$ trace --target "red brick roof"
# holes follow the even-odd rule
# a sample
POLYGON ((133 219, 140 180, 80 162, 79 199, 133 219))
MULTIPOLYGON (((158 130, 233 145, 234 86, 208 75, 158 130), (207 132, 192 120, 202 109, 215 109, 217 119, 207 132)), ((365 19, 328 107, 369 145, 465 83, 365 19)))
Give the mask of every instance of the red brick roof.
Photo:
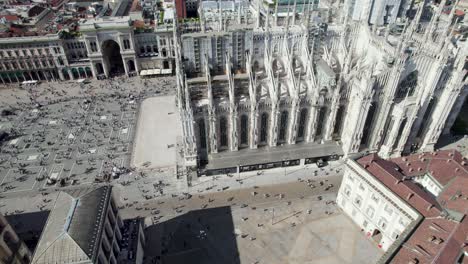
POLYGON ((468 239, 468 220, 466 216, 468 212, 468 161, 458 151, 446 150, 430 153, 416 154, 401 158, 397 158, 386 161, 374 154, 358 159, 358 163, 390 189, 423 215, 424 219, 414 232, 404 243, 393 258, 391 263, 403 264, 414 263, 432 263, 436 264, 455 263, 462 250, 466 250, 468 239), (413 182, 411 178, 422 175, 428 173, 444 187, 436 199, 413 182), (426 205, 433 203, 437 205, 430 210, 425 210, 426 205), (406 199, 412 192, 414 198, 406 199), (456 212, 460 215, 455 217, 456 212))
POLYGON ((428 173, 434 178, 443 186, 449 183, 450 180, 456 177, 464 177, 468 178, 468 161, 459 152, 452 150, 445 150, 429 153, 417 154, 401 158, 397 158, 390 160, 397 164, 402 170, 403 174, 410 176, 422 175, 428 173))
POLYGON ((426 218, 418 227, 409 239, 409 240, 404 243, 390 263, 403 264, 407 264, 416 259, 419 264, 430 263, 438 263, 442 264, 449 263, 455 263, 456 260, 464 246, 464 244, 468 230, 468 221, 465 217, 460 224, 443 218, 431 219, 426 218))
POLYGON ((435 198, 430 193, 426 192, 418 186, 412 181, 406 178, 397 165, 393 162, 381 159, 377 154, 372 154, 356 160, 361 165, 388 188, 412 206, 422 215, 426 217, 432 217, 437 216, 441 213, 440 206, 435 198))
POLYGON ((20 17, 16 15, 0 15, 0 18, 4 18, 6 21, 13 22, 20 20, 20 17))

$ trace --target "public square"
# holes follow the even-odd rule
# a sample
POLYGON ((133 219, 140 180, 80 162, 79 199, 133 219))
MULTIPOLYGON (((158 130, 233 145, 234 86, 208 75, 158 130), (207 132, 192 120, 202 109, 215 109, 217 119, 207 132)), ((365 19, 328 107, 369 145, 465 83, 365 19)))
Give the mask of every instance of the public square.
POLYGON ((59 84, 53 83, 27 91, 17 88, 16 95, 10 90, 4 90, 2 109, 13 111, 0 117, 0 128, 15 136, 3 142, 0 154, 0 211, 7 215, 51 210, 59 190, 95 187, 104 184, 111 184, 123 219, 143 217, 145 221, 147 242, 145 263, 154 263, 158 258, 169 264, 186 263, 194 259, 199 263, 342 263, 375 263, 383 253, 334 203, 342 178, 343 160, 331 161, 324 167, 320 168, 313 164, 231 174, 190 178, 179 173, 181 157, 179 152, 180 126, 175 105, 175 89, 170 79, 150 80, 132 78, 128 80, 97 81, 83 87, 75 83, 59 84), (53 176, 58 181, 47 185, 47 179, 53 176))
POLYGON ((17 193, 26 195, 28 191, 45 191, 73 185, 80 186, 109 181, 129 170, 132 146, 137 123, 139 102, 144 98, 161 94, 173 94, 174 86, 165 78, 155 81, 134 78, 124 81, 119 79, 99 81, 84 85, 73 82, 63 83, 46 83, 31 87, 23 88, 16 87, 2 88, 1 104, 0 129, 5 135, 0 153, 0 192, 4 195, 17 193), (55 180, 48 183, 49 177, 55 180))

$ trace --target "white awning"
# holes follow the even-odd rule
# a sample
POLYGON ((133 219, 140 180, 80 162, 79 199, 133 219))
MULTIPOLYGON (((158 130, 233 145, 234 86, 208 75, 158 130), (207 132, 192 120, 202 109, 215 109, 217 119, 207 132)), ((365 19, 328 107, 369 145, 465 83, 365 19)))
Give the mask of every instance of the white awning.
POLYGON ((39 82, 36 80, 32 80, 28 81, 23 81, 22 84, 36 84, 39 82))
POLYGON ((149 69, 147 70, 142 70, 140 73, 141 76, 155 75, 166 74, 170 74, 172 73, 172 69, 149 69))

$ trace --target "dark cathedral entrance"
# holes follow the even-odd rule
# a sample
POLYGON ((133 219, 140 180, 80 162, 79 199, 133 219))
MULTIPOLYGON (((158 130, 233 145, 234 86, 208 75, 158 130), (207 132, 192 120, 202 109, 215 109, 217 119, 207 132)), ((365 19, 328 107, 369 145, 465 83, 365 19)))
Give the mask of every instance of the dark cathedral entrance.
POLYGON ((102 47, 103 57, 105 62, 108 66, 110 76, 120 75, 125 73, 122 57, 120 53, 120 48, 118 44, 118 43, 113 40, 107 40, 103 43, 102 47))

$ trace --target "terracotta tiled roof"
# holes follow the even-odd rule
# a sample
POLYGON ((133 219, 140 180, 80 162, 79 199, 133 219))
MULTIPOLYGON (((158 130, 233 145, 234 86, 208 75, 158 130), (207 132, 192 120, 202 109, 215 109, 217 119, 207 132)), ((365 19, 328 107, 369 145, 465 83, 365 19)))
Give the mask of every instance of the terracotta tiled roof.
POLYGON ((4 18, 6 21, 13 22, 20 20, 20 17, 16 15, 0 15, 0 18, 4 18))
POLYGON ((438 216, 441 212, 440 207, 436 199, 431 194, 426 192, 418 186, 412 181, 407 179, 396 164, 390 161, 384 160, 379 157, 375 154, 371 154, 356 161, 387 187, 416 209, 421 214, 426 217, 431 217, 438 216))
POLYGON ((456 260, 464 246, 464 242, 468 231, 468 221, 466 218, 460 223, 442 218, 430 219, 426 218, 418 227, 409 239, 409 240, 405 242, 391 262, 394 263, 408 264, 412 260, 417 260, 419 264, 428 263, 438 263, 442 264, 449 263, 455 263, 456 260))
POLYGON ((429 263, 443 264, 448 263, 455 263, 462 250, 466 250, 466 243, 468 239, 468 220, 466 216, 468 209, 468 161, 458 151, 446 150, 430 153, 416 154, 405 157, 392 159, 387 161, 380 158, 376 154, 368 155, 356 161, 396 194, 421 213, 425 217, 421 223, 398 251, 391 262, 399 264, 418 263, 418 264, 429 263), (436 199, 411 180, 414 177, 426 174, 427 172, 444 187, 436 199), (426 207, 431 204, 436 205, 428 211, 426 207), (413 194, 411 199, 406 199, 410 194, 413 194))
POLYGON ((456 177, 464 177, 468 178, 468 161, 459 152, 451 150, 446 150, 429 153, 417 154, 405 157, 392 159, 391 161, 395 162, 401 169, 403 174, 410 176, 424 175, 425 173, 429 173, 434 178, 443 186, 449 183, 450 180, 456 177))

